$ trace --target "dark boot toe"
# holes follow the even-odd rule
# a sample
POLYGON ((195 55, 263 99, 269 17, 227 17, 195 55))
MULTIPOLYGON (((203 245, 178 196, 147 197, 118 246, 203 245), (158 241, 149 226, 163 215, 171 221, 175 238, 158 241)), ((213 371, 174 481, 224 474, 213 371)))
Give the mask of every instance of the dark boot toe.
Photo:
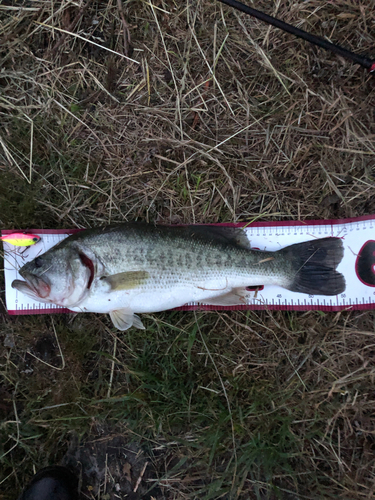
POLYGON ((53 466, 40 470, 33 478, 18 500, 78 500, 78 495, 77 491, 78 487, 78 481, 75 475, 67 468, 58 466, 53 466))

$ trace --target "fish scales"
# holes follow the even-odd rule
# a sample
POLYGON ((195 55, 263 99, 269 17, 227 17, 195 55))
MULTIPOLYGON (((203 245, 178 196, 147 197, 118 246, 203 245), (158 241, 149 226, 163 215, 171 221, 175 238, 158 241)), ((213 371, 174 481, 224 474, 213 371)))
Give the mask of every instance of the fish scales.
MULTIPOLYGON (((120 230, 111 232, 110 243, 106 234, 91 235, 76 238, 83 243, 89 242, 109 274, 115 274, 120 271, 132 270, 140 268, 149 272, 150 277, 142 288, 154 285, 155 289, 160 283, 179 283, 184 284, 190 280, 199 281, 208 277, 234 276, 251 280, 253 276, 264 276, 264 269, 267 263, 259 264, 260 261, 272 256, 275 252, 267 252, 251 251, 228 244, 216 244, 208 238, 191 239, 183 233, 159 231, 146 227, 142 233, 132 230, 125 232, 120 230)), ((267 271, 270 276, 282 276, 280 269, 280 261, 273 263, 269 262, 267 271)))

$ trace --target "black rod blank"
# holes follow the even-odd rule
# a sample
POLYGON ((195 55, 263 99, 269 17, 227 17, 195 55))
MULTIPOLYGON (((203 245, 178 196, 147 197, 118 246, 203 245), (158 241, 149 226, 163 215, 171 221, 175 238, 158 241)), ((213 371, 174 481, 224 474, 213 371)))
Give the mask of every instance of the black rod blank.
POLYGON ((372 60, 364 56, 345 49, 322 38, 311 34, 282 21, 258 10, 248 6, 236 0, 218 0, 221 2, 247 14, 257 18, 284 31, 285 31, 305 40, 322 48, 337 54, 358 64, 367 69, 371 72, 375 72, 375 60, 372 60))

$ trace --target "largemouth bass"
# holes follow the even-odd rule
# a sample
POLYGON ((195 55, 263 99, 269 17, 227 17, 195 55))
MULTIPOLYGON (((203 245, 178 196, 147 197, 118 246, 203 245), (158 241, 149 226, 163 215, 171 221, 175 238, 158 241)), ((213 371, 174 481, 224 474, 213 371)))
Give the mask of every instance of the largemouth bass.
POLYGON ((39 301, 52 303, 79 312, 109 313, 113 323, 119 330, 125 330, 132 326, 143 328, 142 322, 136 313, 151 313, 173 308, 192 302, 216 305, 237 305, 246 303, 247 287, 259 285, 279 285, 289 290, 308 294, 336 295, 345 291, 345 278, 336 269, 343 256, 343 247, 341 239, 331 237, 295 244, 274 252, 252 250, 243 229, 213 226, 190 226, 180 227, 156 226, 140 223, 126 223, 102 228, 85 230, 69 237, 22 267, 19 273, 25 281, 13 280, 12 287, 39 301))

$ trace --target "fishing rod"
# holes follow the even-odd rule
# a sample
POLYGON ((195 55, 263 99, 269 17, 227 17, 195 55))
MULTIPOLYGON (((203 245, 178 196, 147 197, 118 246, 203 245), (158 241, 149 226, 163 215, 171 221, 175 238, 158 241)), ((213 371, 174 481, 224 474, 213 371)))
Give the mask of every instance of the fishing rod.
POLYGON ((326 50, 337 54, 367 69, 370 73, 375 74, 375 61, 363 55, 357 54, 342 47, 332 43, 322 38, 295 27, 263 12, 248 6, 236 0, 218 0, 221 2, 258 19, 296 36, 305 40, 326 50))

